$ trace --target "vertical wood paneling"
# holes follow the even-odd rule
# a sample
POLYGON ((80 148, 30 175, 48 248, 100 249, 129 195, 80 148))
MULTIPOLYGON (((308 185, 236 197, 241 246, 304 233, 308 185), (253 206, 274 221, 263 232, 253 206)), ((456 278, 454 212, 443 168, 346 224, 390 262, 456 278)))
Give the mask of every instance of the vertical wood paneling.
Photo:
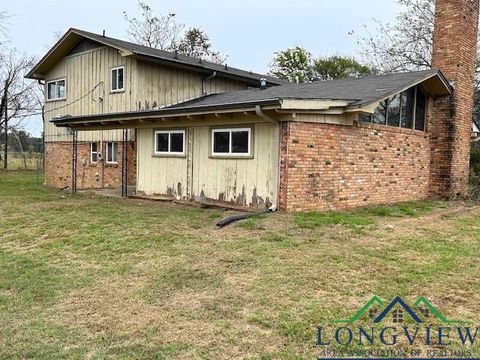
POLYGON ((277 195, 278 153, 278 125, 258 123, 254 125, 253 138, 253 159, 228 159, 210 158, 210 127, 206 126, 188 128, 193 133, 191 173, 188 169, 188 158, 160 158, 152 156, 153 152, 153 129, 139 129, 137 140, 139 167, 138 171, 137 190, 149 195, 159 194, 164 195, 176 195, 177 183, 182 183, 182 198, 186 193, 187 185, 191 180, 192 188, 192 196, 197 200, 216 200, 250 206, 263 202, 276 203, 277 195), (192 178, 187 178, 190 173, 192 178))
MULTIPOLYGON (((56 127, 48 121, 56 116, 65 115, 87 115, 139 110, 156 106, 161 107, 193 99, 202 95, 202 78, 204 74, 167 67, 156 64, 121 56, 117 50, 107 47, 64 58, 49 72, 47 79, 67 78, 67 100, 47 102, 45 106, 46 113, 45 136, 46 141, 71 141, 71 133, 66 129, 56 127), (125 91, 121 93, 110 93, 110 68, 125 65, 125 91), (99 82, 104 82, 91 94, 87 95, 99 82)), ((211 93, 245 89, 245 84, 237 81, 222 79, 217 77, 206 81, 206 92, 211 93)), ((90 141, 104 139, 109 136, 109 140, 121 140, 121 130, 111 130, 107 131, 93 131, 79 132, 79 141, 90 141)))
POLYGON ((153 156, 154 146, 154 129, 139 129, 137 133, 137 153, 139 166, 137 170, 137 191, 152 195, 166 195, 184 198, 186 197, 187 183, 187 157, 161 157, 153 156), (181 192, 177 192, 180 184, 181 192))

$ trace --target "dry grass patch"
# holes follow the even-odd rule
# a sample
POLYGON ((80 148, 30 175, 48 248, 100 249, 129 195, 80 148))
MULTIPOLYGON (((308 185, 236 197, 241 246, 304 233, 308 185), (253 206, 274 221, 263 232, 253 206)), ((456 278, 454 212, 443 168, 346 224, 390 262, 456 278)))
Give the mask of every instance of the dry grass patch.
POLYGON ((0 195, 9 200, 0 203, 0 306, 0 358, 95 358, 228 359, 233 357, 252 359, 311 359, 319 354, 315 345, 316 326, 340 318, 348 318, 376 293, 386 301, 397 295, 410 300, 424 294, 451 317, 479 321, 476 305, 480 299, 480 208, 459 203, 419 203, 359 210, 348 213, 270 214, 218 230, 214 223, 231 212, 141 201, 84 196, 69 196, 37 186, 32 173, 9 173, 0 175, 0 195))

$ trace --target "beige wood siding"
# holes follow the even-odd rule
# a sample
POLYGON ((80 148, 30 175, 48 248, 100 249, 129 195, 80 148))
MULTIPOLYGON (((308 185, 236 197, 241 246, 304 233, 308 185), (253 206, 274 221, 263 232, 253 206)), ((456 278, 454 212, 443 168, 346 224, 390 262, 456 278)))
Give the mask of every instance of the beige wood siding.
MULTIPOLYGON (((153 63, 142 61, 137 61, 137 78, 136 109, 148 109, 166 106, 193 99, 202 96, 202 81, 207 75, 194 72, 167 67, 153 63)), ((247 89, 245 83, 215 77, 205 81, 204 90, 207 94, 247 89)))
POLYGON ((221 159, 209 157, 211 146, 210 127, 202 127, 194 128, 193 155, 193 193, 196 199, 201 200, 207 199, 223 201, 240 205, 255 206, 267 203, 273 204, 277 202, 278 149, 279 129, 278 124, 258 124, 253 125, 253 159, 221 159))
MULTIPOLYGON (((130 56, 123 56, 115 49, 109 47, 105 47, 66 57, 59 62, 47 75, 47 81, 66 78, 66 100, 46 101, 45 108, 45 141, 71 141, 71 135, 68 129, 55 127, 50 121, 53 117, 63 115, 81 115, 102 114, 127 111, 164 106, 192 99, 202 95, 202 78, 206 75, 138 60, 130 56), (119 66, 124 66, 124 83, 125 91, 111 93, 111 69, 119 66)), ((209 93, 246 89, 246 85, 242 82, 216 78, 205 81, 205 90, 209 93)), ((97 131, 79 131, 78 141, 106 140, 121 140, 121 130, 110 130, 102 133, 97 131)))
POLYGON ((154 129, 139 129, 137 133, 137 191, 143 193, 150 195, 167 195, 181 198, 186 196, 187 172, 187 157, 164 157, 154 156, 154 129))
MULTIPOLYGON (((61 60, 48 74, 47 80, 66 78, 66 100, 54 101, 46 101, 45 108, 46 113, 45 136, 46 141, 71 141, 71 136, 68 129, 56 127, 48 121, 54 117, 61 115, 85 115, 127 111, 133 107, 134 81, 136 61, 128 57, 123 57, 114 49, 106 47, 67 57, 61 60), (110 93, 110 79, 111 69, 118 66, 124 66, 125 92, 110 93)), ((100 140, 106 137, 111 140, 121 140, 121 131, 114 130, 101 133, 95 131, 79 132, 78 141, 100 140)))
POLYGON ((238 159, 214 158, 210 157, 211 142, 210 137, 211 126, 201 126, 189 127, 190 141, 186 140, 187 156, 183 158, 157 157, 152 156, 153 150, 154 129, 139 129, 137 135, 137 191, 150 195, 166 195, 201 201, 214 200, 244 206, 256 206, 261 207, 277 203, 279 144, 279 124, 263 123, 252 124, 253 134, 253 157, 248 159, 238 159))

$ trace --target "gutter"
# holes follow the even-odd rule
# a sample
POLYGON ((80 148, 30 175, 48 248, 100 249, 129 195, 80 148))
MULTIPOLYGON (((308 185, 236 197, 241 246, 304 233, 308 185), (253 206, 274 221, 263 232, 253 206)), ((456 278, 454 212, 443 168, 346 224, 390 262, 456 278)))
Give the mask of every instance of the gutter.
POLYGON ((99 114, 83 116, 66 116, 59 118, 54 118, 49 121, 57 126, 68 126, 76 124, 74 123, 103 122, 110 120, 112 121, 119 120, 133 120, 149 118, 160 118, 166 116, 181 116, 205 113, 206 114, 212 114, 219 110, 229 109, 234 110, 245 111, 245 108, 251 108, 261 104, 264 106, 279 106, 282 102, 278 99, 268 99, 260 101, 255 101, 240 103, 227 103, 219 105, 199 106, 168 108, 152 110, 147 110, 132 112, 126 112, 106 114, 99 114))
POLYGON ((275 123, 279 122, 277 120, 272 118, 263 112, 261 105, 256 105, 255 108, 255 112, 258 117, 268 120, 270 122, 275 123))

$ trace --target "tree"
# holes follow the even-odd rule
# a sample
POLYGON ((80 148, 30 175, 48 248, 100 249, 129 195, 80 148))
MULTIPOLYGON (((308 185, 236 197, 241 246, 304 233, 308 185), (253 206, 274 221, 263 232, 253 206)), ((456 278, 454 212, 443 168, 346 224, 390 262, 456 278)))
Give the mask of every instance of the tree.
POLYGON ((172 13, 167 14, 155 15, 151 7, 142 1, 138 1, 138 6, 141 13, 140 18, 130 17, 124 11, 124 17, 128 24, 127 32, 132 41, 153 48, 165 50, 174 50, 178 42, 178 40, 184 27, 184 25, 177 23, 175 19, 176 14, 172 13))
MULTIPOLYGON (((360 38, 359 42, 362 58, 368 65, 382 73, 387 73, 427 69, 432 67, 433 38, 435 13, 435 0, 397 0, 398 3, 404 6, 404 10, 398 15, 393 25, 383 23, 375 19, 377 35, 360 38)), ((480 56, 477 64, 473 115, 475 119, 480 120, 480 56)))
POLYGON ((301 46, 296 46, 296 47, 276 52, 273 60, 270 66, 269 74, 280 79, 295 83, 302 83, 314 80, 313 61, 312 54, 301 46))
POLYGON ((185 32, 176 49, 178 52, 188 56, 210 61, 217 63, 222 63, 225 61, 225 57, 218 52, 212 50, 212 45, 208 36, 202 29, 198 28, 192 27, 185 32))
POLYGON ((360 51, 363 60, 371 67, 383 73, 389 73, 403 71, 426 69, 431 67, 431 61, 433 45, 433 39, 435 8, 435 0, 397 0, 398 3, 404 6, 404 10, 397 16, 394 24, 384 23, 376 19, 373 19, 376 25, 376 35, 372 35, 367 31, 368 35, 359 39, 360 51))
POLYGON ((142 45, 158 49, 169 51, 176 51, 185 55, 198 58, 203 60, 221 63, 225 62, 225 56, 213 50, 212 45, 208 36, 203 30, 193 27, 185 31, 185 25, 177 23, 175 18, 176 14, 171 13, 167 14, 154 14, 153 10, 150 6, 139 0, 138 5, 141 14, 139 18, 135 17, 129 17, 124 11, 124 17, 128 24, 127 32, 131 40, 142 45))
POLYGON ((35 63, 34 59, 25 55, 21 55, 14 49, 13 49, 0 59, 0 125, 3 129, 4 136, 3 141, 4 150, 3 163, 4 170, 7 166, 8 132, 17 130, 25 118, 40 110, 38 105, 37 96, 38 87, 36 82, 25 79, 25 75, 35 63))
POLYGON ((269 74, 276 77, 296 83, 300 83, 320 80, 322 81, 352 77, 359 77, 372 74, 372 70, 351 57, 333 56, 314 59, 310 52, 299 46, 294 48, 290 48, 283 51, 276 52, 273 61, 271 65, 269 74))
POLYGON ((367 76, 372 74, 372 70, 367 66, 361 64, 353 58, 349 57, 333 56, 314 60, 314 69, 317 79, 324 81, 328 80, 358 77, 367 76))

